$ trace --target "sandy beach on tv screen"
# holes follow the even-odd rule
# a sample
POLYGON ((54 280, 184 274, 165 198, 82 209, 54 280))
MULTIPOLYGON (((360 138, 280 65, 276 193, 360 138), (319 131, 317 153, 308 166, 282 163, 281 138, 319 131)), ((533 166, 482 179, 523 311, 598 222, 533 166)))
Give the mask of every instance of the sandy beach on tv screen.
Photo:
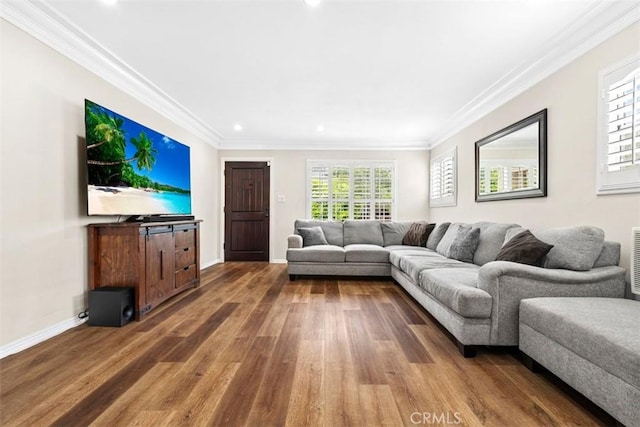
POLYGON ((93 214, 134 215, 148 213, 162 213, 168 211, 167 206, 164 202, 153 197, 155 192, 142 189, 138 189, 129 187, 105 187, 89 185, 88 190, 89 213, 93 214))

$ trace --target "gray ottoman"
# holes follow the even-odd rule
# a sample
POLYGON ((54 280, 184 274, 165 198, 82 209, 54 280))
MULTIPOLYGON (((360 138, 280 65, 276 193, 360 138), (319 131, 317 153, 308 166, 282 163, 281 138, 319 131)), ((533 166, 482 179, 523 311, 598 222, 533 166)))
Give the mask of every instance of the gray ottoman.
POLYGON ((630 427, 640 427, 640 301, 617 298, 588 298, 554 297, 522 300, 520 304, 519 323, 519 347, 521 351, 606 411, 620 422, 630 427))

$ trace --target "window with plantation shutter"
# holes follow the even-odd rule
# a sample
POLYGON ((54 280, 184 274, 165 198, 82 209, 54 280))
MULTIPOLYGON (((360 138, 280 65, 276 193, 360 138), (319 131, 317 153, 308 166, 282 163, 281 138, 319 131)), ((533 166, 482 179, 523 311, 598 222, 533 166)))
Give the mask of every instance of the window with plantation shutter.
POLYGON ((598 194, 640 192, 640 57, 636 55, 600 73, 599 90, 598 156, 597 187, 598 194))
POLYGON ((441 206, 456 206, 456 150, 455 148, 432 159, 430 163, 430 206, 434 207, 441 206))
POLYGON ((342 221, 348 219, 374 219, 388 221, 392 220, 394 208, 394 162, 348 161, 344 162, 309 160, 307 166, 308 204, 307 202, 308 217, 313 219, 342 221))

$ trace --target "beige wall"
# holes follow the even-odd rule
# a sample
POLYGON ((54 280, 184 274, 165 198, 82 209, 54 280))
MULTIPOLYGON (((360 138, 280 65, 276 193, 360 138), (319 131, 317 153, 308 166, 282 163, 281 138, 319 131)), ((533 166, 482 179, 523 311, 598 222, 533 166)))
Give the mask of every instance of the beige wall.
POLYGON ((635 24, 592 50, 493 112, 460 132, 432 150, 432 157, 454 146, 458 146, 458 201, 456 207, 430 208, 431 221, 468 221, 485 220, 515 222, 527 227, 543 227, 588 224, 604 228, 607 239, 622 242, 622 266, 629 268, 631 227, 640 225, 640 194, 596 196, 595 190, 596 170, 597 87, 599 71, 640 50, 640 26, 635 24), (528 116, 544 108, 548 108, 548 197, 536 199, 474 203, 474 142, 528 116))
POLYGON ((201 261, 205 264, 217 259, 216 224, 218 193, 217 154, 215 149, 116 88, 5 21, 0 19, 1 42, 0 75, 1 124, 0 217, 0 347, 70 320, 86 307, 87 283, 87 253, 86 224, 91 222, 112 221, 111 217, 86 217, 85 171, 82 162, 84 127, 84 98, 91 99, 191 146, 193 203, 194 214, 203 220, 201 261))
POLYGON ((306 217, 305 200, 306 196, 305 181, 307 160, 353 159, 362 160, 379 159, 396 161, 397 195, 396 202, 397 220, 426 219, 428 206, 427 195, 429 153, 425 151, 334 151, 274 150, 270 151, 220 150, 218 154, 221 160, 240 160, 269 159, 273 161, 271 170, 272 190, 273 188, 271 214, 272 221, 271 228, 272 232, 270 240, 271 259, 277 261, 285 259, 287 244, 287 236, 292 233, 294 220, 306 217), (276 203, 277 195, 285 196, 285 203, 276 203))

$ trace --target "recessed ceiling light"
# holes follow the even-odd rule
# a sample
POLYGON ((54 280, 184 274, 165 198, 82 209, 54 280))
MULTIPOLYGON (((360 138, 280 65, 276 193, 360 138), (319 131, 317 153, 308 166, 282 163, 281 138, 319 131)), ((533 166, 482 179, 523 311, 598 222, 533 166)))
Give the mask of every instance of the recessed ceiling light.
POLYGON ((239 132, 240 131, 244 130, 243 129, 242 125, 238 124, 235 124, 234 126, 234 130, 239 132))
POLYGON ((106 4, 112 6, 110 5, 114 5, 119 1, 117 0, 102 0, 102 2, 106 4))
POLYGON ((318 133, 319 132, 323 132, 325 129, 323 125, 318 125, 316 129, 318 133))
POLYGON ((316 7, 320 4, 322 0, 303 0, 303 1, 307 6, 312 7, 316 7))

